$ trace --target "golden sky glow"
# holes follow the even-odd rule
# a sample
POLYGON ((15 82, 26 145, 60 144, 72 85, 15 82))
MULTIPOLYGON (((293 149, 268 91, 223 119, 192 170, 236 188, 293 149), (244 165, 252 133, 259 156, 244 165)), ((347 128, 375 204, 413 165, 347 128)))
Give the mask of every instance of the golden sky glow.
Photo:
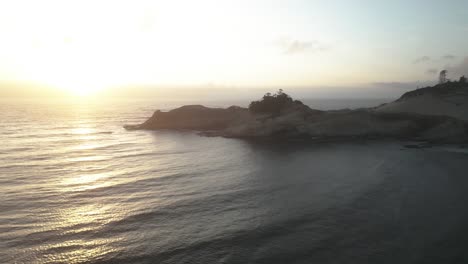
POLYGON ((191 85, 214 84, 228 86, 277 86, 344 85, 374 82, 409 81, 432 79, 426 72, 433 72, 462 56, 468 40, 457 37, 468 29, 467 21, 457 19, 466 15, 457 9, 438 23, 448 40, 443 45, 435 39, 432 30, 427 29, 430 11, 440 7, 425 1, 409 4, 403 0, 385 4, 365 1, 357 5, 347 1, 257 1, 238 0, 162 1, 123 1, 20 0, 0 2, 0 81, 22 81, 33 82, 69 91, 77 95, 86 95, 110 87, 128 85, 191 85), (416 65, 413 61, 420 56, 447 58, 416 65), (410 16, 416 9, 419 16, 410 16))

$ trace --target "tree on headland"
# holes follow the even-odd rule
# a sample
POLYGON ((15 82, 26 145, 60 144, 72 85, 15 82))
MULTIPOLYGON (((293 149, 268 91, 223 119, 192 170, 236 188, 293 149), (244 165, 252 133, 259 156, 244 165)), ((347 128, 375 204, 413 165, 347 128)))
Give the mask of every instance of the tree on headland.
POLYGON ((442 70, 439 75, 439 84, 443 84, 449 81, 446 76, 447 76, 447 70, 442 70))
POLYGON ((465 76, 461 76, 459 82, 459 83, 464 84, 468 83, 467 82, 467 78, 465 76))
POLYGON ((279 115, 282 110, 294 104, 301 104, 303 103, 297 100, 295 101, 287 94, 280 88, 277 93, 273 94, 269 93, 266 93, 261 100, 251 102, 249 106, 249 111, 253 113, 260 114, 266 114, 279 115))

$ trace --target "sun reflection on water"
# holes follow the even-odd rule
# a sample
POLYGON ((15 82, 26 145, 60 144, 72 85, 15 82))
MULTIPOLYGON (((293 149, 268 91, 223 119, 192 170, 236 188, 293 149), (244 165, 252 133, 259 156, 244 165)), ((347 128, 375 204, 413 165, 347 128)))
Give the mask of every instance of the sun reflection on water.
POLYGON ((45 246, 42 246, 38 249, 42 252, 43 260, 41 263, 81 263, 100 260, 111 254, 120 250, 119 242, 124 239, 120 237, 107 238, 89 236, 95 234, 111 222, 121 220, 125 213, 110 205, 104 206, 99 203, 94 203, 81 206, 70 206, 69 208, 58 210, 54 212, 55 220, 55 225, 48 227, 54 230, 59 230, 61 239, 54 243, 52 242, 45 246), (76 239, 77 236, 86 236, 81 239, 76 239), (67 239, 67 238, 75 237, 75 239, 67 239))
POLYGON ((83 174, 64 179, 62 182, 62 192, 73 192, 84 191, 104 187, 112 185, 112 181, 109 178, 113 175, 109 171, 104 173, 99 173, 83 174))
POLYGON ((85 156, 73 158, 68 159, 68 161, 75 162, 91 162, 104 161, 109 159, 109 157, 108 156, 100 155, 89 155, 85 156))
POLYGON ((102 170, 108 166, 105 161, 109 160, 109 155, 102 155, 98 148, 104 146, 98 142, 99 138, 97 134, 97 129, 93 127, 84 125, 84 126, 71 129, 72 137, 78 140, 76 144, 70 147, 66 160, 72 163, 73 169, 68 171, 79 171, 79 174, 68 175, 61 180, 61 192, 73 192, 90 190, 111 185, 112 183, 111 177, 114 173, 102 170), (87 171, 90 165, 94 165, 92 171, 87 171))
MULTIPOLYGON (((97 148, 102 147, 102 144, 90 142, 83 142, 76 146, 74 149, 79 150, 92 150, 97 148)), ((87 138, 88 140, 92 139, 96 139, 96 137, 92 137, 94 138, 87 138)))
POLYGON ((95 132, 95 129, 91 127, 78 127, 80 128, 75 128, 71 129, 71 134, 76 135, 87 135, 92 133, 95 132))
POLYGON ((105 230, 112 229, 113 224, 125 218, 129 212, 116 200, 110 201, 91 194, 97 189, 115 185, 118 181, 115 177, 122 172, 113 170, 112 155, 104 146, 113 145, 105 140, 110 136, 99 133, 100 129, 95 124, 91 116, 78 112, 72 126, 63 131, 64 138, 70 143, 65 146, 66 151, 61 160, 65 166, 59 169, 67 174, 57 173, 54 189, 62 198, 66 200, 67 206, 53 209, 47 212, 43 218, 48 220, 37 226, 38 234, 55 234, 52 238, 33 249, 34 259, 39 263, 80 263, 97 262, 108 259, 123 250, 121 246, 126 237, 115 232, 111 235, 105 230))
POLYGON ((78 240, 72 240, 50 246, 44 249, 45 252, 43 256, 45 260, 41 263, 85 263, 102 259, 111 254, 120 251, 119 247, 110 246, 115 243, 123 239, 95 239, 90 241, 85 239, 80 239, 78 240))

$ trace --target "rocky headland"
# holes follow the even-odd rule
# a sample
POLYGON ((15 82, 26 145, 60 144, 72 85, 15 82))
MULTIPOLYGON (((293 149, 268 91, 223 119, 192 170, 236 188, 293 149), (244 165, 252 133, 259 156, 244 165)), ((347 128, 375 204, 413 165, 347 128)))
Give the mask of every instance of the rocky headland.
POLYGON ((301 102, 293 99, 281 91, 275 94, 266 94, 261 100, 252 102, 248 108, 233 106, 226 108, 210 108, 199 105, 188 105, 167 112, 157 111, 144 123, 137 125, 128 125, 124 127, 129 130, 142 129, 150 130, 165 129, 190 130, 200 131, 203 135, 242 138, 285 138, 289 139, 302 138, 321 140, 325 139, 390 138, 446 143, 468 143, 468 85, 463 83, 447 83, 408 92, 394 102, 377 107, 354 110, 323 111, 312 109, 301 102))

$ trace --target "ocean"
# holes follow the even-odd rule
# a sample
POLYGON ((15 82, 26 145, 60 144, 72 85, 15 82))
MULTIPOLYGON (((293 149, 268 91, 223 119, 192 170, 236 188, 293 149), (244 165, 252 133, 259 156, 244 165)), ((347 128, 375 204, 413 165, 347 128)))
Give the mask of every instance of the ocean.
MULTIPOLYGON (((0 263, 159 263, 163 264, 262 263, 268 264, 305 263, 468 263, 468 152, 464 146, 438 146, 422 149, 404 148, 407 142, 387 141, 370 141, 315 143, 297 142, 258 142, 216 137, 203 137, 189 131, 125 131, 122 125, 141 123, 157 109, 171 109, 181 102, 122 101, 88 102, 83 101, 57 101, 1 100, 0 112, 0 263)), ((386 101, 312 100, 304 101, 313 107, 322 109, 372 106, 386 101)), ((224 106, 229 103, 217 102, 210 105, 224 106)))

